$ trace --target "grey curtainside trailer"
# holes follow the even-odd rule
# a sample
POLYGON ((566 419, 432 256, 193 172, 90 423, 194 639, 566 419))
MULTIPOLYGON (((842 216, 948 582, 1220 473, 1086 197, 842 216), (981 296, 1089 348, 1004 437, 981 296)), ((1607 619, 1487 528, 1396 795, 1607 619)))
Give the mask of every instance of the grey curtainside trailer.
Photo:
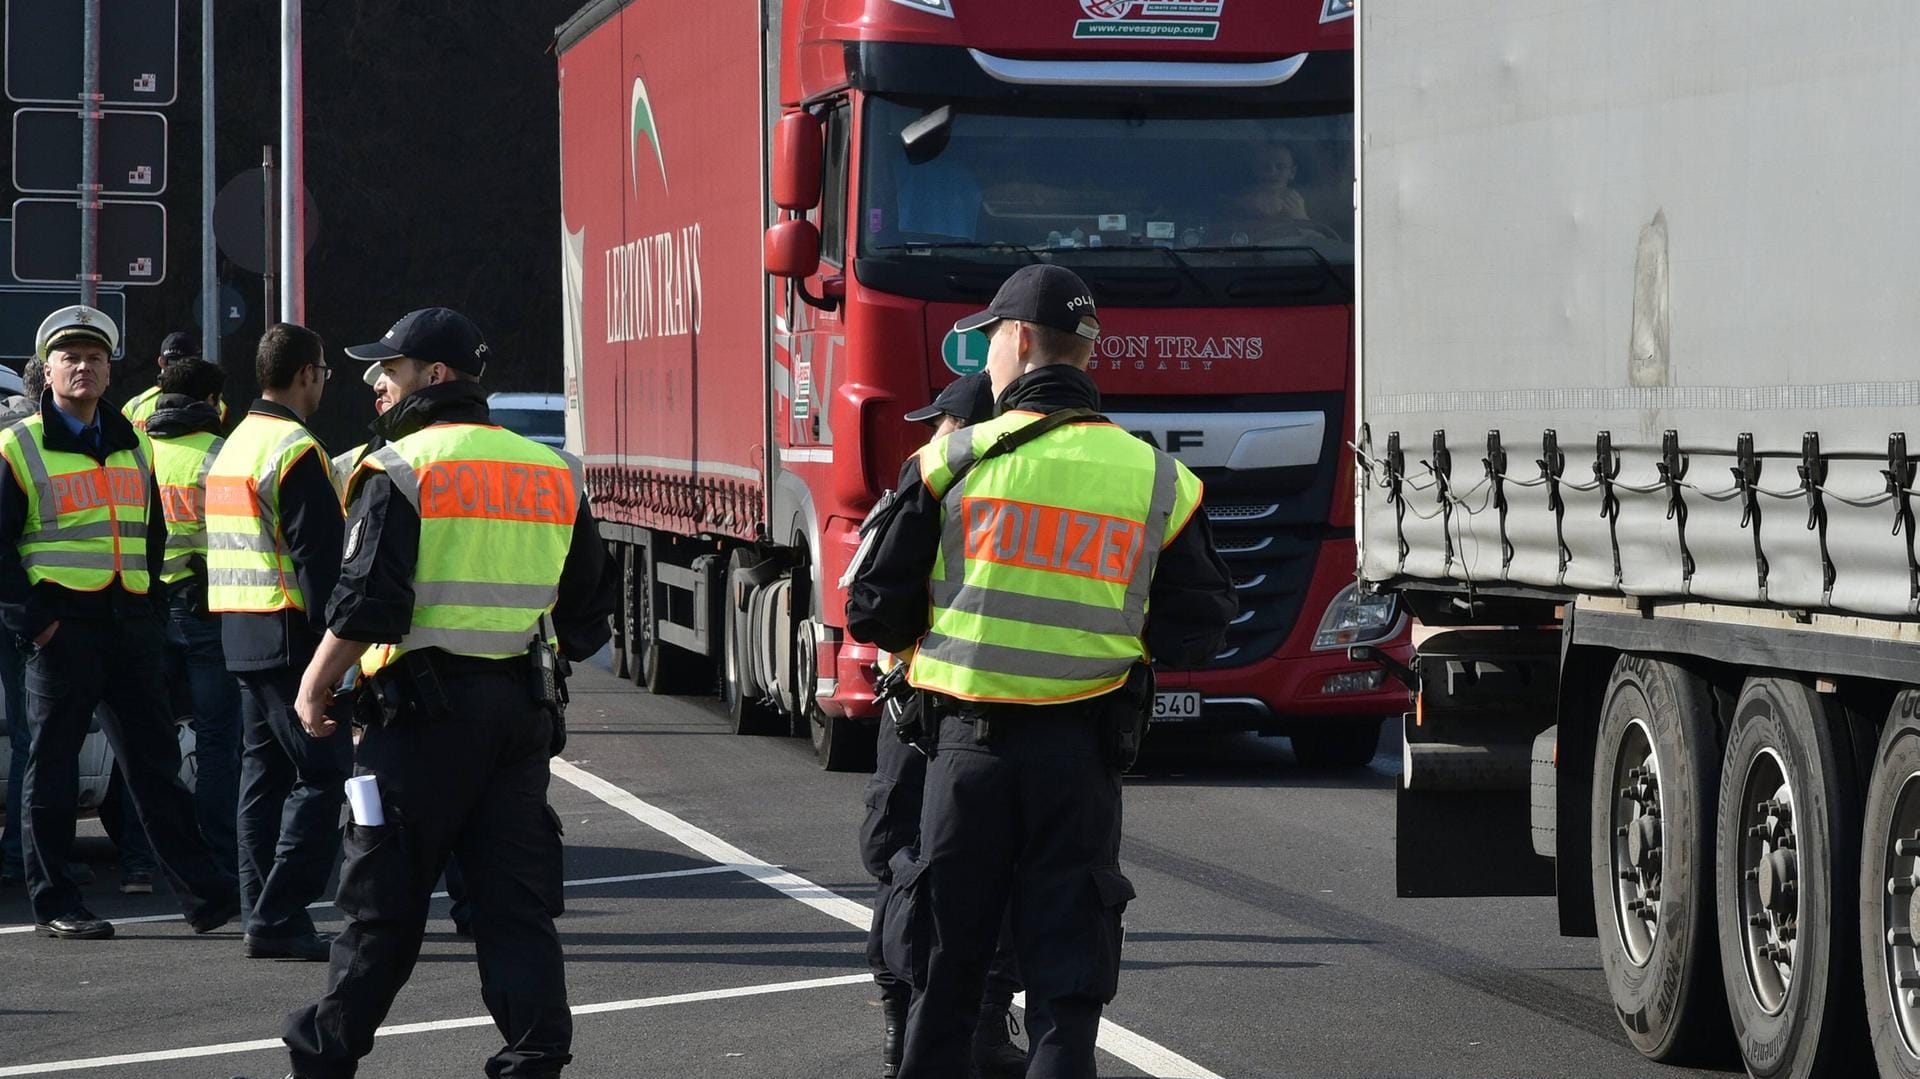
POLYGON ((1915 528, 1920 412, 1920 5, 1901 0, 1823 5, 1766 0, 1541 4, 1369 0, 1358 6, 1359 404, 1354 440, 1362 580, 1398 592, 1438 634, 1422 645, 1400 805, 1399 884, 1402 895, 1554 894, 1566 935, 1594 935, 1626 1038, 1650 1058, 1708 1060, 1735 1046, 1753 1076, 1920 1076, 1920 556, 1915 528))

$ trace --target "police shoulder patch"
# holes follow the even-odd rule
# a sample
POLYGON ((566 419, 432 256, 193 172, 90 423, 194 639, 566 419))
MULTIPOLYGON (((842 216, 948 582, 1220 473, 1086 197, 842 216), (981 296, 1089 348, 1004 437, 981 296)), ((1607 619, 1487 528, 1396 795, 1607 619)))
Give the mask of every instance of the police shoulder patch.
POLYGON ((359 550, 366 523, 364 517, 354 521, 347 534, 343 550, 343 563, 350 561, 355 557, 359 550))

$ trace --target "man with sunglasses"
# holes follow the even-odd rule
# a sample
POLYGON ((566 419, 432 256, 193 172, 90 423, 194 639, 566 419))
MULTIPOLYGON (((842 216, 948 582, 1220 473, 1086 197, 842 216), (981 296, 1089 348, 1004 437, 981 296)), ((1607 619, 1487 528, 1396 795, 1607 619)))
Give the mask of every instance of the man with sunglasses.
POLYGON ((261 339, 255 364, 262 394, 226 441, 208 474, 206 517, 209 610, 220 613, 226 664, 242 684, 243 748, 238 832, 247 957, 326 961, 331 939, 317 933, 306 908, 322 895, 340 846, 339 813, 352 763, 351 735, 344 729, 316 738, 301 730, 294 706, 299 679, 325 632, 324 611, 339 575, 344 529, 343 513, 330 478, 328 457, 305 423, 318 408, 330 373, 320 336, 302 326, 278 323, 261 339))

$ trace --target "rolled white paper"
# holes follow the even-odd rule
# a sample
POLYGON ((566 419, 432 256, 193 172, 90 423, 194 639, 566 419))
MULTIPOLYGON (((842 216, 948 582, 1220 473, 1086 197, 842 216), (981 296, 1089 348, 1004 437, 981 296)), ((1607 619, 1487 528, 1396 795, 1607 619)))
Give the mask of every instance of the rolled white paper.
POLYGON ((346 792, 350 807, 351 818, 354 823, 364 826, 380 826, 385 824, 384 813, 376 778, 370 774, 351 777, 346 783, 346 792))

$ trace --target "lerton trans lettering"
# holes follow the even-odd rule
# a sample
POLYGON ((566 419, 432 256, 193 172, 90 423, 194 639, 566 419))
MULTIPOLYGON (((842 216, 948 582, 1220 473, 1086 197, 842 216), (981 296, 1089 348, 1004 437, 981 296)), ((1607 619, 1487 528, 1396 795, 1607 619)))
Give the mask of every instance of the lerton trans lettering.
POLYGON ((606 249, 603 260, 606 307, 606 341, 612 343, 697 334, 702 322, 701 227, 698 222, 606 249))

